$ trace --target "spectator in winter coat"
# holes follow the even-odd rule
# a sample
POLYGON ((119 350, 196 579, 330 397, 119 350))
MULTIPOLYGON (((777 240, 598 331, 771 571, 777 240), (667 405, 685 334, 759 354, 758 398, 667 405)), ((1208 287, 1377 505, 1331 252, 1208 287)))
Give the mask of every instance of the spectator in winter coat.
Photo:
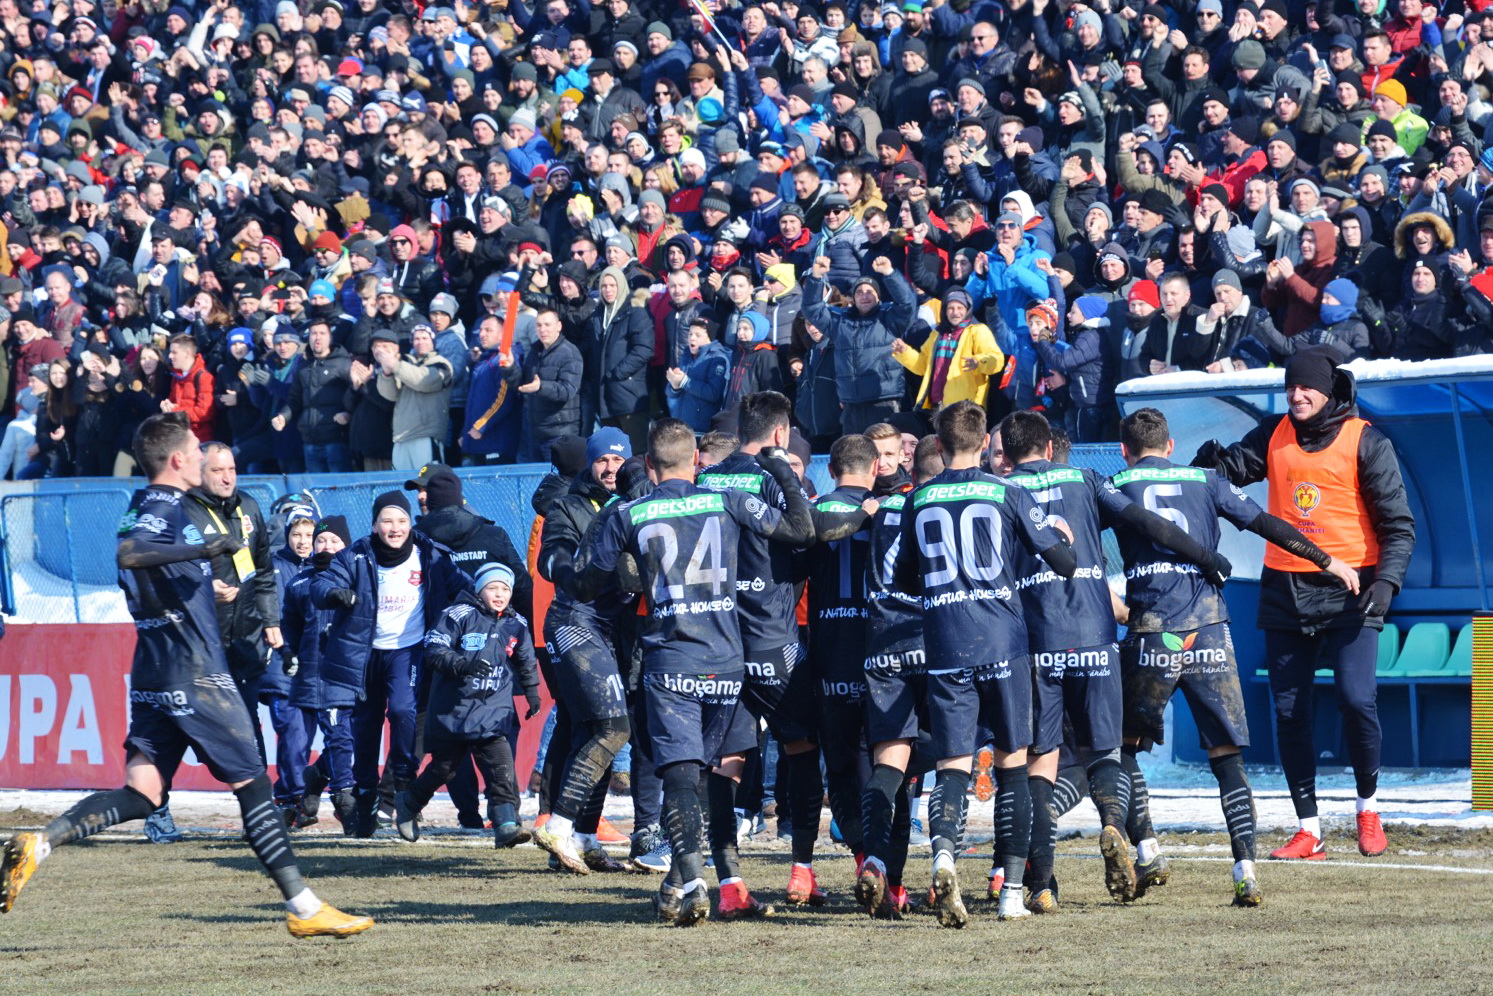
MULTIPOLYGON (((648 312, 632 302, 623 270, 608 266, 598 279, 599 306, 593 317, 592 347, 595 351, 594 369, 600 372, 600 379, 591 389, 596 392, 595 411, 600 424, 621 429, 638 452, 645 448, 648 423, 648 369, 654 354, 654 336, 648 312)), ((670 274, 670 284, 683 279, 679 274, 670 274)))
POLYGON ((513 386, 523 397, 522 429, 518 460, 527 463, 542 463, 547 461, 551 440, 578 433, 580 420, 580 397, 583 363, 579 349, 563 337, 561 316, 556 309, 542 309, 536 316, 536 344, 512 370, 513 386))
POLYGON ((922 378, 914 405, 919 410, 936 411, 953 403, 968 400, 984 406, 991 376, 998 374, 1004 365, 1004 357, 996 345, 990 329, 982 323, 973 320, 973 308, 969 293, 963 287, 954 287, 943 296, 940 322, 916 351, 898 336, 891 345, 893 355, 903 367, 922 378))
POLYGON ((1454 355, 1457 344, 1462 337, 1465 321, 1457 304, 1441 289, 1437 271, 1425 259, 1418 259, 1410 266, 1410 293, 1387 312, 1382 305, 1366 295, 1359 295, 1359 312, 1368 327, 1375 354, 1411 361, 1448 358, 1454 355))
POLYGON ((775 349, 770 337, 770 327, 764 315, 751 310, 740 313, 734 330, 730 350, 731 366, 720 410, 733 410, 744 396, 764 391, 778 391, 781 387, 781 377, 775 349))
POLYGON ((904 375, 891 352, 892 341, 911 324, 916 310, 916 297, 904 277, 894 271, 890 259, 883 256, 872 262, 875 273, 880 275, 890 302, 882 302, 882 291, 874 277, 862 276, 851 288, 852 307, 834 311, 824 302, 825 284, 832 263, 828 257, 816 257, 811 272, 803 282, 804 316, 824 333, 835 345, 836 381, 842 408, 841 422, 844 432, 858 432, 900 410, 904 375))
POLYGON ((355 357, 350 364, 350 386, 344 399, 344 407, 350 414, 348 441, 350 454, 355 465, 365 471, 392 470, 392 418, 394 402, 384 397, 378 389, 377 367, 365 360, 355 357))
POLYGON ((1173 272, 1165 276, 1159 285, 1161 309, 1152 319, 1143 353, 1150 373, 1155 374, 1185 370, 1201 371, 1228 353, 1219 351, 1216 336, 1206 334, 1200 329, 1198 321, 1204 312, 1191 304, 1190 282, 1184 274, 1173 272))
POLYGON ((423 502, 427 511, 415 519, 416 529, 434 541, 449 549, 452 561, 471 577, 484 565, 492 563, 504 564, 517 572, 512 605, 526 619, 532 617, 532 584, 522 559, 505 529, 471 510, 465 503, 461 478, 448 470, 439 470, 431 475, 425 485, 423 502))
POLYGON ((1056 291, 1050 255, 1037 247, 1035 238, 1024 233, 1021 215, 1007 211, 998 217, 995 227, 996 247, 975 257, 975 270, 965 283, 977 312, 985 301, 994 300, 998 319, 992 329, 998 347, 1003 354, 1014 358, 1016 365, 1014 400, 1018 407, 1029 407, 1036 402, 1036 355, 1025 326, 1027 308, 1035 303, 1059 296, 1060 286, 1056 291))
POLYGON ((412 335, 412 354, 401 357, 396 343, 389 332, 376 333, 373 345, 375 362, 379 368, 376 388, 384 398, 394 402, 392 432, 394 469, 411 471, 435 460, 436 446, 446 437, 452 372, 449 362, 434 349, 434 329, 423 323, 415 326, 412 335))
POLYGON ((11 330, 18 344, 14 349, 11 367, 14 381, 9 397, 15 398, 26 385, 30 371, 39 365, 45 365, 66 356, 66 350, 37 323, 35 314, 30 307, 24 307, 14 313, 11 320, 11 330))
POLYGON ((1284 316, 1280 326, 1281 333, 1288 337, 1294 336, 1317 320, 1322 289, 1333 278, 1338 242, 1337 228, 1329 221, 1311 221, 1300 234, 1298 248, 1303 262, 1299 269, 1288 259, 1273 259, 1267 267, 1262 303, 1272 309, 1284 308, 1284 316))
POLYGON ((671 415, 682 420, 698 433, 709 432, 712 418, 721 410, 731 366, 731 355, 716 339, 712 323, 702 315, 691 323, 688 344, 689 348, 680 365, 666 369, 668 386, 666 395, 671 415))
POLYGON ((814 452, 826 452, 840 434, 840 405, 837 392, 834 345, 824 332, 800 314, 795 326, 793 346, 789 369, 796 382, 795 401, 795 415, 814 452))
POLYGON ((495 315, 487 315, 478 324, 479 352, 472 366, 467 408, 461 441, 465 464, 469 466, 487 463, 513 463, 517 455, 521 422, 522 396, 513 390, 508 372, 523 352, 516 342, 511 353, 501 352, 502 323, 495 315))
POLYGON ((1070 407, 1065 410, 1063 422, 1074 442, 1101 442, 1108 433, 1113 397, 1114 364, 1107 355, 1109 341, 1109 305, 1102 297, 1085 295, 1075 300, 1069 311, 1067 328, 1069 339, 1065 344, 1057 339, 1058 316, 1055 308, 1043 302, 1033 306, 1028 313, 1028 331, 1048 375, 1047 384, 1050 392, 1066 386, 1070 407))
POLYGON ((346 393, 351 385, 351 359, 343 348, 333 346, 331 328, 327 321, 318 318, 308 327, 308 350, 296 374, 287 401, 272 420, 276 430, 283 430, 288 423, 298 427, 307 473, 350 472, 353 468, 348 446, 348 424, 350 417, 344 406, 346 393))
POLYGON ((211 440, 214 408, 212 375, 207 372, 203 358, 199 354, 195 340, 190 335, 177 335, 170 340, 168 355, 172 373, 172 384, 169 398, 160 405, 163 412, 184 412, 188 417, 193 432, 202 443, 211 440))
POLYGON ((1371 342, 1366 324, 1357 317, 1359 294, 1358 287, 1346 279, 1338 278, 1328 283, 1321 292, 1318 320, 1297 335, 1288 337, 1262 329, 1258 333, 1275 352, 1288 357, 1300 350, 1322 345, 1332 350, 1338 363, 1345 363, 1352 359, 1369 355, 1371 351, 1371 342))

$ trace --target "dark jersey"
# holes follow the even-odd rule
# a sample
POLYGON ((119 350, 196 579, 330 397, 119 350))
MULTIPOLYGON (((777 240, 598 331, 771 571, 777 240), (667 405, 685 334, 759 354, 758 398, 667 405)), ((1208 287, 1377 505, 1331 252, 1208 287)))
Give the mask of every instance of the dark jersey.
POLYGON ((1028 492, 976 468, 945 471, 911 493, 902 520, 901 549, 897 553, 895 579, 905 590, 921 594, 929 672, 946 672, 1008 661, 1028 653, 1028 639, 1012 559, 1019 544, 1035 555, 1062 542, 1028 492))
MULTIPOLYGON (((796 611, 797 599, 794 588, 793 549, 744 530, 740 536, 737 558, 738 581, 736 594, 742 642, 747 651, 772 650, 798 642, 796 611)), ((750 455, 737 451, 698 476, 697 483, 701 488, 716 491, 731 491, 756 496, 772 508, 786 512, 787 506, 779 485, 750 455)))
MULTIPOLYGON (((808 590, 810 661, 816 675, 827 681, 863 682, 867 628, 867 567, 870 545, 870 522, 868 518, 864 525, 850 536, 817 544, 810 549, 808 590)), ((833 516, 854 516, 861 512, 861 503, 871 494, 867 489, 840 487, 819 499, 814 506, 817 513, 833 516)))
POLYGON ((902 539, 902 520, 908 493, 896 493, 883 498, 870 528, 866 578, 868 613, 865 666, 867 670, 922 671, 926 663, 923 638, 923 617, 920 598, 897 588, 893 573, 902 539))
POLYGON ((1105 486, 1103 478, 1093 471, 1036 459, 1019 465, 1005 480, 1028 491, 1054 528, 1066 524, 1079 565, 1072 579, 1062 579, 1043 560, 1018 547, 1011 555, 1024 607, 1031 651, 1038 652, 1095 647, 1114 642, 1117 633, 1105 575, 1101 534, 1104 528, 1115 525, 1114 516, 1132 501, 1116 490, 1105 486))
POLYGON ((228 674, 212 585, 212 570, 203 548, 204 540, 199 530, 188 521, 183 504, 185 493, 171 486, 151 485, 136 492, 118 528, 120 565, 119 581, 138 632, 130 681, 133 689, 158 689, 189 684, 202 675, 228 674))
POLYGON ((748 531, 765 537, 773 534, 784 521, 783 513, 756 496, 734 491, 710 491, 683 480, 669 480, 647 496, 618 506, 603 522, 589 558, 588 571, 612 573, 622 552, 630 553, 639 564, 649 611, 641 636, 645 673, 709 674, 743 667, 742 633, 737 618, 739 536, 748 531))
MULTIPOLYGON (((1230 619, 1220 589, 1207 580, 1197 566, 1180 560, 1175 553, 1127 530, 1119 530, 1118 537, 1127 580, 1127 602, 1131 612, 1129 629, 1137 632, 1190 631, 1230 619)), ((1131 467, 1112 476, 1110 485, 1144 508, 1171 521, 1207 549, 1216 549, 1220 538, 1219 517, 1244 529, 1263 512, 1258 504, 1212 471, 1175 465, 1162 457, 1144 457, 1131 467)))

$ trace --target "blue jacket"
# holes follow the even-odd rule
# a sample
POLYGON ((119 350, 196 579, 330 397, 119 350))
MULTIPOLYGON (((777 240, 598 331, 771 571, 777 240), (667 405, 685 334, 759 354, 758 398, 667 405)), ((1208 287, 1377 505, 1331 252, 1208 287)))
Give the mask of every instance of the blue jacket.
MULTIPOLYGON (((487 351, 472 367, 461 444, 463 452, 475 454, 498 454, 509 456, 517 454, 523 396, 507 383, 507 370, 500 366, 498 350, 487 351), (477 420, 486 416, 487 420, 483 425, 481 439, 473 439, 468 433, 477 420)), ((522 362, 522 347, 515 341, 513 352, 515 367, 522 362)))
POLYGON ((525 621, 508 607, 500 616, 492 613, 477 595, 465 591, 441 615, 426 637, 424 666, 429 669, 430 679, 426 729, 427 744, 432 740, 480 740, 506 735, 514 721, 513 696, 538 688, 538 673, 531 634, 525 621), (461 676, 455 673, 456 666, 475 657, 492 668, 486 676, 461 676))
MULTIPOLYGON (((326 570, 312 574, 311 585, 313 604, 321 609, 334 608, 328 597, 335 589, 350 588, 358 595, 352 608, 336 608, 321 666, 325 707, 348 707, 365 698, 366 669, 376 631, 377 593, 377 567, 371 537, 364 536, 336 555, 326 570)), ((470 579, 451 561, 448 549, 415 530, 412 541, 419 550, 422 571, 424 627, 428 631, 461 592, 470 590, 470 579)))
POLYGON ((695 356, 686 353, 680 367, 689 378, 681 388, 667 387, 667 400, 670 414, 682 420, 698 433, 710 432, 711 420, 720 410, 725 391, 731 360, 728 351, 718 342, 711 341, 695 356))
MULTIPOLYGON (((260 679, 259 692, 260 697, 286 697, 289 693, 291 679, 285 673, 286 658, 295 654, 295 649, 287 637, 283 648, 270 656, 266 670, 260 679)), ((295 555, 287 545, 275 551, 271 559, 282 617, 282 638, 284 638, 284 609, 290 584, 298 576, 308 563, 295 555)))
POLYGON ((328 636, 336 614, 334 610, 317 608, 313 603, 311 591, 312 579, 317 572, 313 566, 308 566, 291 580, 287 587, 282 609, 282 633, 286 644, 285 651, 297 659, 297 671, 288 683, 288 703, 295 708, 311 710, 326 708, 322 679, 322 661, 328 636))
POLYGON ((811 275, 803 280, 803 315, 831 340, 835 348, 836 380, 840 401, 848 404, 900 398, 904 392, 904 378, 900 364, 892 357, 891 346, 893 339, 905 334, 916 313, 916 299, 909 283, 896 271, 881 280, 891 303, 884 303, 868 314, 862 315, 855 308, 831 309, 824 301, 824 282, 811 275))

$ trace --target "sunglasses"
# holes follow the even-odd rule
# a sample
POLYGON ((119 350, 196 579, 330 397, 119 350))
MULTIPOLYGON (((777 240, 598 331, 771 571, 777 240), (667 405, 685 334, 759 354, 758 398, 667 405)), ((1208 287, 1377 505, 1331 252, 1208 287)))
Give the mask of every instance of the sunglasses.
POLYGON ((998 223, 996 227, 999 230, 1017 230, 1020 226, 1013 223, 1005 222, 1007 223, 998 223))
POLYGON ((406 245, 410 244, 410 240, 403 238, 394 238, 389 240, 391 245, 406 245))

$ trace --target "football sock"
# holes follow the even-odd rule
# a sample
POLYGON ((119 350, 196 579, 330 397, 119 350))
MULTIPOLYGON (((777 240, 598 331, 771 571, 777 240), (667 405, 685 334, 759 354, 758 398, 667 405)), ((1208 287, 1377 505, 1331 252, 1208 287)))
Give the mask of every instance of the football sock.
POLYGON ((1360 795, 1357 800, 1356 805, 1356 811, 1360 813, 1365 812, 1378 812, 1376 796, 1373 792, 1367 796, 1360 795))
POLYGON ((669 836, 673 858, 673 865, 678 871, 677 880, 687 885, 702 877, 703 859, 701 854, 702 808, 700 793, 700 778, 703 766, 695 762, 686 761, 669 765, 662 773, 664 792, 664 823, 669 836))
POLYGON ((951 858, 959 852, 966 816, 967 794, 971 778, 971 773, 950 768, 937 771, 936 781, 928 802, 929 831, 935 860, 942 854, 946 854, 951 858))
POLYGON ((802 753, 787 755, 788 793, 790 797, 792 832, 792 862, 808 865, 812 862, 814 847, 817 841, 824 796, 824 784, 820 772, 820 751, 816 748, 802 753))
POLYGON ((1131 783, 1130 808, 1126 823, 1127 834, 1132 844, 1138 845, 1141 841, 1154 838, 1155 834, 1151 824, 1147 783, 1139 767, 1137 756, 1139 749, 1138 745, 1127 745, 1122 748, 1121 764, 1131 783))
POLYGON ((321 904, 306 886, 299 871, 280 809, 274 804, 271 783, 267 775, 262 774, 250 782, 234 791, 239 803, 246 835, 253 851, 281 891, 289 909, 299 917, 313 916, 321 904))
POLYGON ((594 832, 605 800, 606 787, 612 762, 616 754, 627 741, 630 726, 626 717, 617 717, 575 724, 571 734, 579 743, 572 751, 567 761, 558 796, 553 801, 552 813, 570 817, 585 832, 594 832))
POLYGON ((1154 837, 1149 837, 1136 843, 1137 861, 1141 863, 1147 863, 1154 860, 1160 852, 1159 843, 1154 837))
POLYGON ((94 793, 84 798, 50 823, 42 833, 48 846, 45 851, 91 836, 120 823, 146 819, 157 807, 134 788, 126 787, 94 793))
POLYGON ((610 782, 609 771, 604 771, 601 780, 596 783, 575 821, 577 832, 593 834, 597 831, 608 791, 610 782))
MULTIPOLYGON (((1054 786, 1053 800, 1056 816, 1060 817, 1073 809, 1082 799, 1090 794, 1089 779, 1083 767, 1076 765, 1060 768, 1054 786)), ((1129 790, 1128 776, 1124 776, 1122 780, 1126 783, 1124 791, 1128 809, 1129 790)))
POLYGON ((1255 836, 1256 814, 1252 791, 1246 776, 1241 753, 1210 758, 1210 765, 1219 784, 1220 797, 1227 828, 1230 836, 1233 855, 1236 861, 1253 861, 1256 855, 1255 836))
POLYGON ((1028 865, 1033 889, 1040 891, 1052 877, 1055 853, 1057 818, 1054 802, 1054 784, 1039 776, 1031 776, 1028 780, 1032 816, 1031 821, 1031 838, 1028 865))
POLYGON ((737 816, 734 806, 737 788, 737 784, 733 779, 711 771, 707 776, 707 788, 709 807, 709 837, 717 880, 723 883, 727 880, 739 877, 739 853, 736 840, 737 816))
POLYGON ((997 790, 996 803, 996 821, 1001 842, 1001 858, 1005 873, 1005 888, 1020 888, 1030 848, 1033 815, 1028 766, 1023 764, 1018 766, 996 769, 997 790))
POLYGON ((1086 772, 1091 796, 1100 814, 1103 825, 1114 827, 1124 832, 1129 815, 1131 791, 1131 778, 1124 770, 1121 762, 1122 752, 1117 749, 1092 758, 1086 767, 1086 772))
POLYGON ((1299 819, 1300 829, 1307 832, 1320 841, 1323 839, 1320 823, 1320 818, 1315 815, 1307 817, 1303 817, 1299 819))
POLYGON ((890 856, 892 845, 894 815, 898 796, 901 792, 904 779, 903 773, 889 765, 877 764, 874 768, 862 795, 862 822, 865 852, 870 857, 886 862, 890 856))
MULTIPOLYGON (((1377 791, 1378 770, 1359 775, 1355 770, 1356 793, 1360 803, 1367 802, 1371 803, 1377 791)), ((1359 811, 1374 811, 1375 807, 1371 805, 1366 806, 1360 805, 1359 811)))
POLYGON ((902 786, 896 794, 889 850, 885 858, 885 866, 889 886, 902 886, 910 840, 911 822, 911 795, 908 787, 902 786))
POLYGON ((844 844, 853 853, 861 853, 865 847, 863 822, 861 815, 861 789, 865 776, 852 764, 844 770, 827 772, 827 783, 831 812, 837 823, 844 844))

